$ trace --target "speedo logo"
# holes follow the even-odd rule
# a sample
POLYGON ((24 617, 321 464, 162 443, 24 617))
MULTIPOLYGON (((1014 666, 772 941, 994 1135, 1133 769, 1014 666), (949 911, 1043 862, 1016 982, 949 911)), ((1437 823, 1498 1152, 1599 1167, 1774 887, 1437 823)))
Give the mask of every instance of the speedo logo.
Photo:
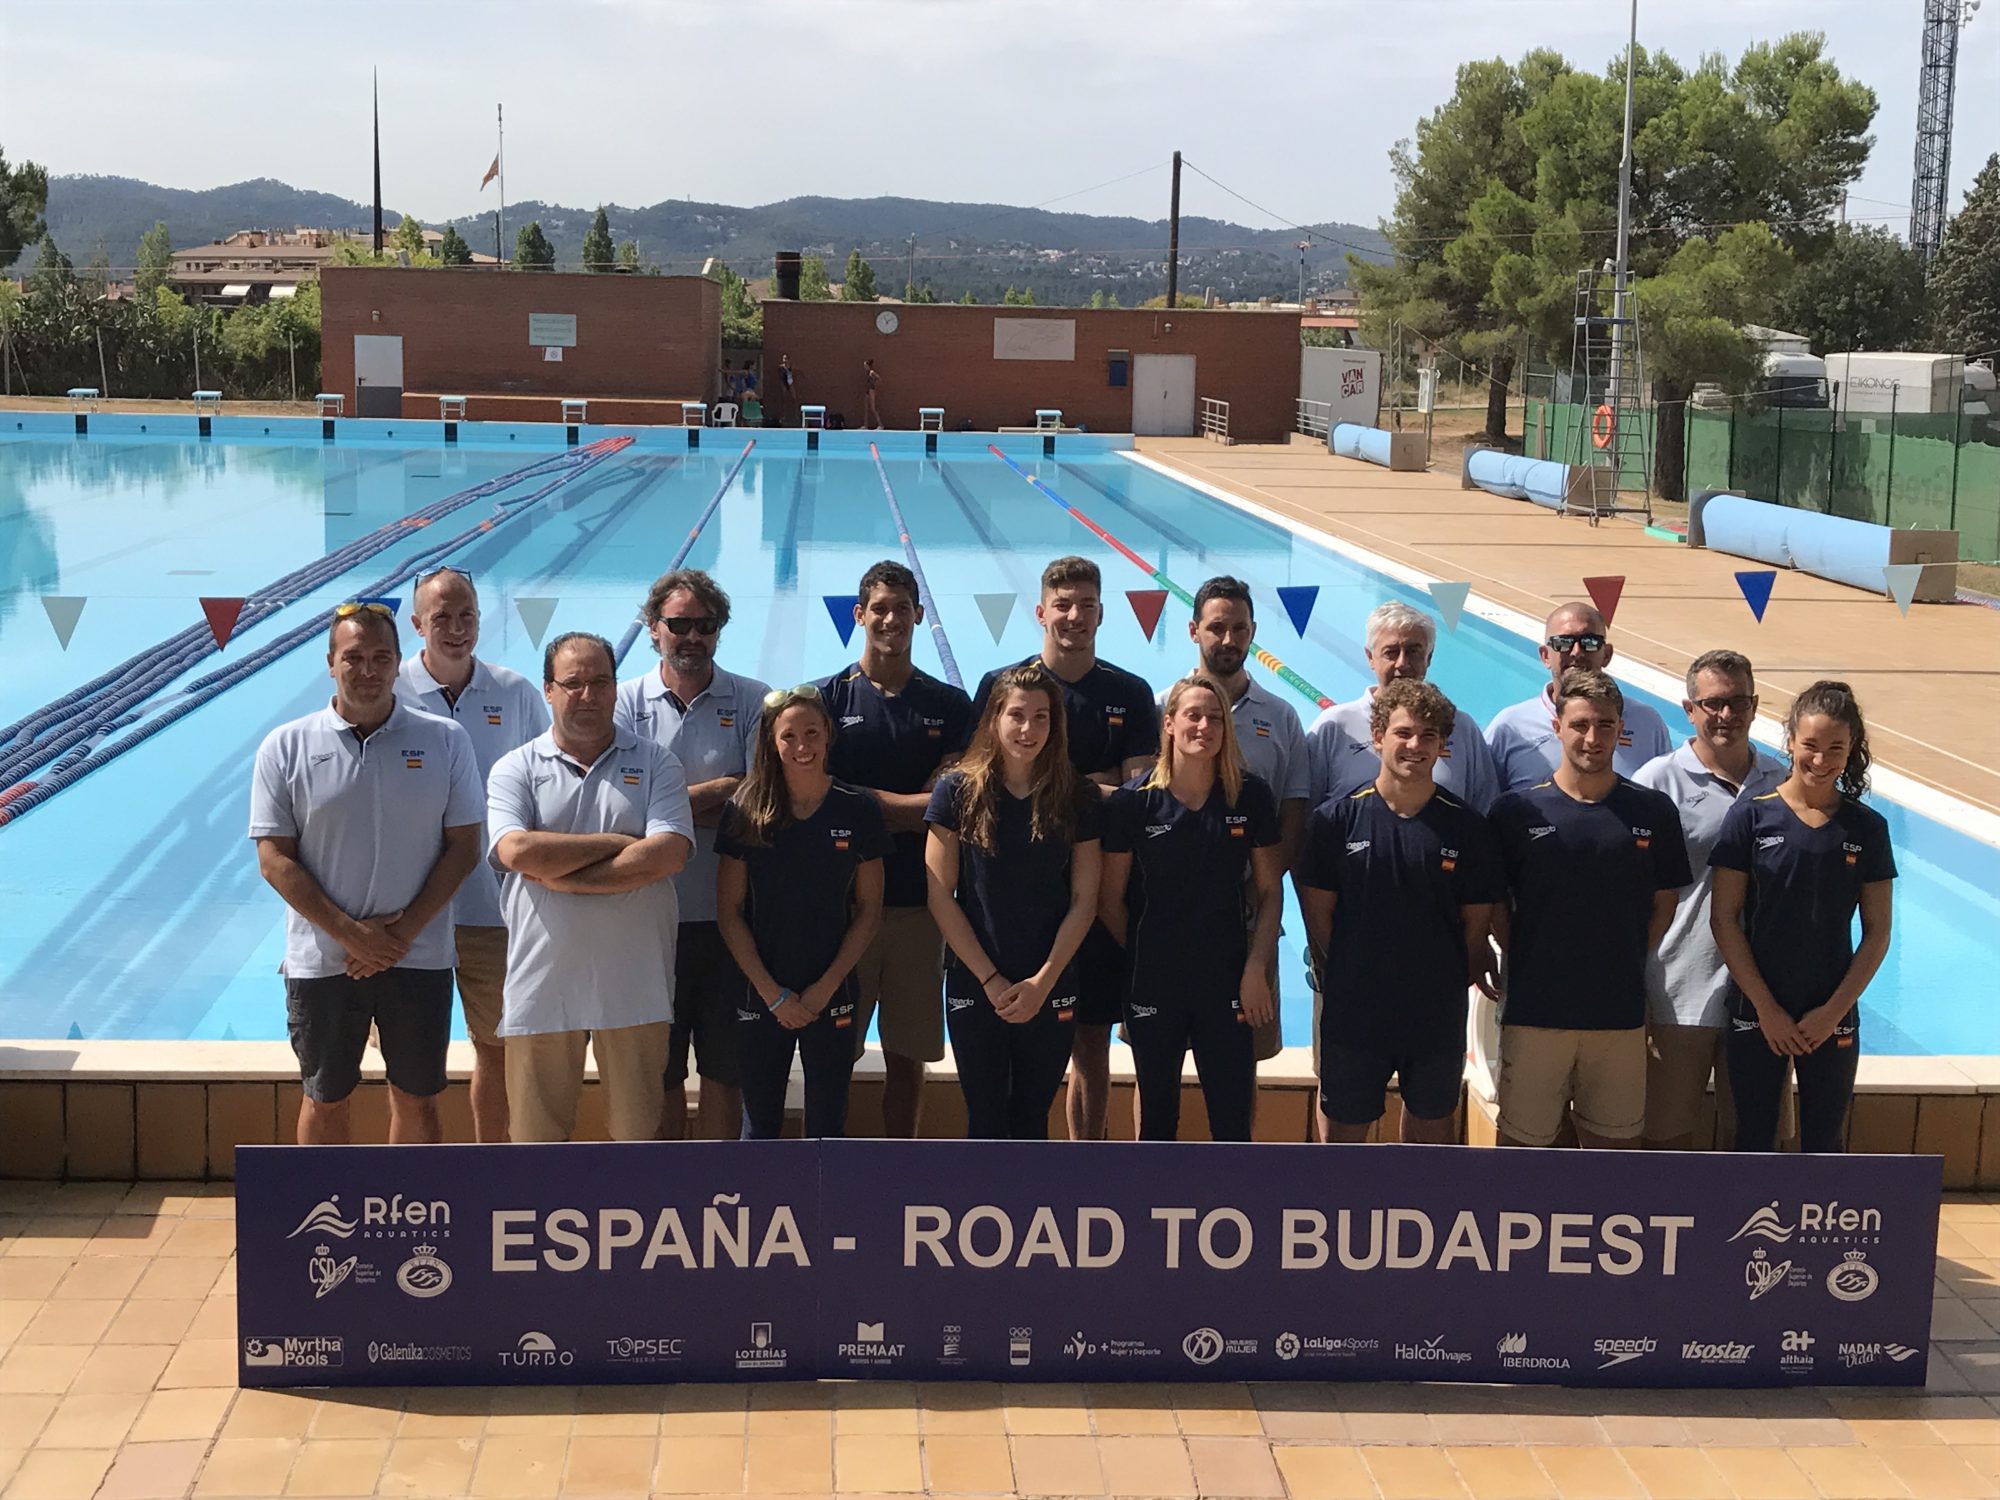
POLYGON ((1354 855, 1365 851, 1371 847, 1371 840, 1363 839, 1362 840, 1348 841, 1344 849, 1348 855, 1354 855))
POLYGON ((1143 831, 1148 838, 1158 837, 1171 831, 1173 825, 1166 823, 1146 825, 1143 831))
POLYGON ((1784 844, 1786 840, 1785 835, 1781 834, 1760 836, 1756 841, 1756 847, 1760 850, 1770 849, 1784 844))
POLYGON ((851 728, 864 722, 864 716, 856 714, 842 716, 839 722, 843 728, 851 728))
POLYGON ((1539 840, 1556 832, 1554 825, 1543 825, 1527 829, 1531 840, 1539 840))

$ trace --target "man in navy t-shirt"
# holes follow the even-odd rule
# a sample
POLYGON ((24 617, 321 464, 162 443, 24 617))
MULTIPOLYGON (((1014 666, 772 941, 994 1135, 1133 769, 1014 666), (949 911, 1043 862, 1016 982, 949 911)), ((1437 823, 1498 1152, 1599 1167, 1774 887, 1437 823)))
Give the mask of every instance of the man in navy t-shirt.
POLYGON ((1300 872, 1300 895, 1322 991, 1320 1105, 1330 1142, 1360 1142, 1385 1110, 1387 1079, 1398 1076, 1404 1142, 1448 1144, 1456 1140, 1455 1117, 1463 1078, 1468 984, 1483 969, 1493 907, 1506 896, 1496 843, 1486 819, 1435 784, 1434 773, 1458 712, 1440 690, 1418 679, 1407 677, 1382 686, 1369 703, 1371 738, 1380 765, 1373 784, 1322 804, 1310 817, 1300 872))
POLYGON ((871 1014, 877 1014, 885 1064, 883 1099, 884 1133, 893 1138, 916 1136, 927 1063, 943 1058, 942 937, 928 910, 923 850, 924 816, 938 771, 965 750, 974 720, 965 692, 916 669, 911 653, 915 629, 924 619, 914 573, 900 562, 880 561, 860 581, 854 612, 864 638, 859 661, 819 685, 836 728, 828 766, 835 778, 873 792, 894 843, 885 864, 881 928, 855 972, 860 990, 854 1041, 860 1056, 871 1014))
POLYGON ((1623 695, 1611 677, 1591 668, 1566 672, 1553 696, 1562 759, 1550 780, 1501 796, 1491 813, 1512 898, 1494 925, 1506 958, 1499 1091, 1499 1131, 1502 1144, 1550 1146, 1572 1104, 1579 1144, 1597 1148, 1635 1146, 1644 1128, 1646 1068, 1646 957, 1658 944, 1675 912, 1678 889, 1692 880, 1678 813, 1669 797, 1627 781, 1613 767, 1623 724, 1623 695))
MULTIPOLYGON (((1078 555, 1054 559, 1043 572, 1036 618, 1045 633, 1038 659, 1062 691, 1070 758, 1077 771, 1099 785, 1104 795, 1151 768, 1159 749, 1159 715, 1152 688, 1139 676, 1097 659, 1095 639, 1102 620, 1101 573, 1096 564, 1078 555)), ((1123 954, 1098 923, 1078 953, 1077 968, 1079 987, 1067 1114, 1071 1139, 1104 1139, 1109 1091, 1109 1048, 1111 1028, 1120 1018, 1123 989, 1123 954)), ((975 723, 1001 669, 987 672, 974 698, 975 723)))

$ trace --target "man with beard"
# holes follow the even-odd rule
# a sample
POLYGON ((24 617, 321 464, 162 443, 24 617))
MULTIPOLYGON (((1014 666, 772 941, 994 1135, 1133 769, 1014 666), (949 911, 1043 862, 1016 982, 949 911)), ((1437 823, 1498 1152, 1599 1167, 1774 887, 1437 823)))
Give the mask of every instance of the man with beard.
POLYGON ((735 1054, 736 1008, 746 986, 722 940, 716 918, 716 833, 722 809, 747 773, 766 683, 719 668, 714 661, 719 638, 730 617, 730 598, 705 571, 680 568, 662 575, 652 586, 640 614, 661 657, 658 667, 619 685, 616 717, 643 737, 674 751, 684 767, 695 825, 695 848, 676 879, 679 924, 675 954, 675 1001, 665 1081, 661 1137, 680 1140, 688 1134, 684 1092, 691 1048, 701 1080, 696 1128, 703 1139, 737 1139, 741 1126, 740 1072, 735 1054))

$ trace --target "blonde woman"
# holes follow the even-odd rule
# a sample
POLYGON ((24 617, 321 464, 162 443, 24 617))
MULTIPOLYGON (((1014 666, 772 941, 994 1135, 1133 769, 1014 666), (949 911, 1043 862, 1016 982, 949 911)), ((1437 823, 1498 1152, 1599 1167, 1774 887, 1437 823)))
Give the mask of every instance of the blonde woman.
POLYGON ((782 1131, 786 1088, 795 1049, 805 1072, 805 1135, 836 1138, 844 1134, 849 1083, 854 1060, 855 968, 879 927, 888 836, 875 798, 833 779, 827 767, 834 726, 818 688, 805 685, 765 695, 749 773, 725 808, 716 843, 718 921, 724 942, 747 980, 748 992, 738 1008, 744 1139, 775 1139, 782 1131))
POLYGON ((1275 1008, 1270 982, 1279 927, 1282 856, 1276 807, 1268 784, 1242 769, 1228 697, 1218 679, 1201 671, 1175 682, 1166 696, 1158 759, 1151 773, 1120 788, 1106 801, 1099 906, 1101 923, 1127 951, 1129 980, 1123 1018, 1137 1073, 1142 1140, 1174 1140, 1178 1135, 1181 1071, 1190 1048, 1193 1052, 1214 1140, 1249 1140, 1255 1081, 1253 1026, 1270 1021, 1275 1008), (1245 901, 1256 908, 1246 923, 1245 901))

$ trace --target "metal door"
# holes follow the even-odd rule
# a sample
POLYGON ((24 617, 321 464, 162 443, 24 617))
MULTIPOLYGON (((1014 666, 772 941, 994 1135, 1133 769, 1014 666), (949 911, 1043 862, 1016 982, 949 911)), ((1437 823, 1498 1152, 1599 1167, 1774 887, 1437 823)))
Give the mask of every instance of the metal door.
POLYGON ((1134 360, 1132 379, 1134 435, 1193 436, 1196 430, 1196 357, 1191 355, 1139 355, 1134 360))
POLYGON ((400 417, 403 386, 403 341, 401 336, 355 335, 356 414, 365 417, 400 417))

